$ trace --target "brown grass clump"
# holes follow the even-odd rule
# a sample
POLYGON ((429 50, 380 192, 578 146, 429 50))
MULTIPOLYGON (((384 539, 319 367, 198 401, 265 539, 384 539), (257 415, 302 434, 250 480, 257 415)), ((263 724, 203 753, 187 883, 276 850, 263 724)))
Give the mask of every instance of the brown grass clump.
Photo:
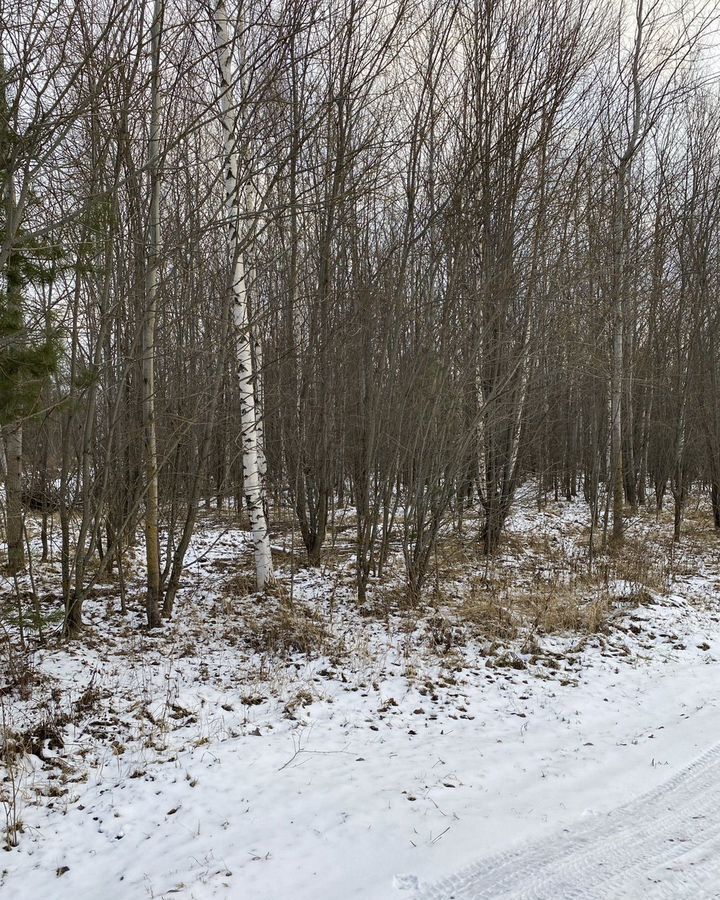
POLYGON ((606 626, 611 607, 610 599, 604 595, 597 596, 594 592, 589 592, 587 584, 575 582, 570 584, 561 584, 549 586, 546 590, 520 598, 518 602, 524 610, 532 631, 538 634, 555 634, 573 631, 580 633, 596 633, 603 630, 606 626))
POLYGON ((391 617, 399 615, 405 617, 420 619, 425 608, 411 592, 406 583, 384 584, 373 585, 364 603, 357 609, 363 618, 376 620, 387 623, 391 617))
POLYGON ((434 650, 448 653, 454 648, 464 644, 466 636, 464 626, 460 623, 454 621, 444 615, 438 613, 428 617, 425 621, 425 627, 429 644, 434 650))
POLYGON ((606 598, 596 600, 588 604, 585 609, 585 631, 589 633, 596 634, 607 629, 610 607, 606 598))
POLYGON ((443 535, 438 539, 437 552, 433 561, 432 573, 429 579, 438 578, 442 579, 451 578, 461 569, 470 566, 477 565, 478 549, 476 541, 454 533, 447 535, 443 535))
POLYGON ((26 700, 30 698, 37 676, 32 661, 32 655, 26 650, 13 648, 8 635, 4 634, 0 640, 0 696, 6 696, 16 691, 20 699, 26 700))
POLYGON ((595 633, 604 629, 610 610, 610 603, 606 597, 589 599, 579 585, 556 584, 544 586, 543 590, 504 592, 501 597, 497 593, 472 591, 457 609, 458 619, 470 626, 475 634, 494 641, 506 641, 517 637, 521 631, 541 635, 566 633, 571 631, 581 633, 595 633))
POLYGON ((225 580, 223 587, 223 594, 230 599, 241 599, 257 592, 257 584, 254 570, 249 569, 238 573, 225 580))
POLYGON ((254 651, 261 653, 284 655, 295 652, 310 656, 321 656, 330 644, 331 638, 325 626, 318 616, 302 605, 291 605, 286 602, 282 602, 273 609, 264 609, 261 616, 254 617, 247 622, 247 640, 254 651))
POLYGON ((278 580, 268 585, 262 592, 258 592, 254 568, 239 572, 225 580, 223 586, 224 598, 229 601, 240 600, 250 597, 274 598, 284 602, 289 602, 289 590, 287 585, 278 580))
MULTIPOLYGON (((656 595, 664 592, 667 582, 667 547, 645 531, 644 523, 639 522, 626 535, 622 544, 608 552, 596 543, 594 555, 590 555, 587 530, 571 522, 561 534, 551 529, 505 534, 498 554, 483 559, 475 542, 455 536, 443 537, 439 542, 433 570, 427 581, 434 586, 438 607, 449 622, 463 627, 469 633, 489 641, 502 643, 526 636, 575 633, 587 635, 609 630, 614 615, 631 607, 652 603, 656 595)), ((433 642, 439 646, 451 644, 449 626, 434 628, 433 642)))
POLYGON ((474 584, 469 593, 461 602, 456 613, 460 621, 467 624, 475 634, 491 640, 508 640, 514 638, 518 631, 518 621, 506 603, 501 602, 499 595, 495 591, 478 590, 474 584))
POLYGON ((637 537, 627 535, 621 545, 615 549, 607 558, 605 573, 607 579, 623 580, 644 590, 660 590, 663 586, 663 576, 664 560, 662 550, 657 544, 652 542, 644 535, 637 537))
MULTIPOLYGON (((591 634, 607 629, 612 611, 622 603, 636 604, 650 602, 653 596, 644 584, 661 580, 655 569, 655 560, 642 552, 640 547, 633 547, 620 559, 608 559, 591 574, 578 554, 568 555, 560 543, 541 536, 523 545, 525 553, 513 555, 513 565, 509 567, 503 560, 465 572, 464 585, 451 591, 442 590, 439 605, 449 622, 482 639, 501 644, 525 636, 574 633, 591 634), (634 589, 629 596, 613 597, 608 587, 613 580, 625 578, 634 589)), ((442 635, 436 635, 434 643, 442 646, 442 635)), ((445 646, 458 642, 445 637, 445 646)))

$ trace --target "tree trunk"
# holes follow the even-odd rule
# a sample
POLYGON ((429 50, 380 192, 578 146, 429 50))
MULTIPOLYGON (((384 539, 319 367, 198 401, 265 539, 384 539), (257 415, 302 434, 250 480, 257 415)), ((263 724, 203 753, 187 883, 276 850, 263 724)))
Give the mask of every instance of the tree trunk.
POLYGON ((151 192, 145 299, 146 305, 143 333, 143 384, 142 407, 144 436, 146 492, 145 536, 147 576, 146 597, 146 612, 148 628, 157 627, 160 623, 160 566, 158 525, 159 513, 159 494, 155 403, 155 340, 159 270, 160 222, 160 133, 161 103, 159 87, 159 60, 164 8, 163 0, 155 0, 152 27, 152 107, 150 129, 149 164, 151 192))
POLYGON ((25 567, 25 555, 23 535, 22 490, 22 461, 23 427, 20 422, 3 427, 7 470, 6 475, 6 502, 7 506, 6 523, 7 555, 7 568, 10 573, 16 573, 25 567))
POLYGON ((274 580, 269 534, 263 500, 258 451, 258 424, 256 410, 253 371, 252 349, 248 311, 244 248, 240 238, 241 196, 238 174, 239 157, 236 145, 238 138, 238 121, 231 70, 231 43, 224 0, 218 0, 214 15, 216 30, 216 47, 221 83, 220 97, 225 155, 225 198, 233 266, 231 287, 240 401, 244 492, 253 534, 257 589, 262 590, 274 580))
POLYGON ((613 339, 611 389, 611 462, 610 481, 612 492, 612 537, 615 542, 623 538, 624 487, 622 457, 622 420, 621 415, 623 359, 623 327, 622 304, 616 297, 613 319, 613 339))
POLYGON ((717 481, 713 480, 711 487, 711 501, 715 528, 720 530, 720 486, 717 481))

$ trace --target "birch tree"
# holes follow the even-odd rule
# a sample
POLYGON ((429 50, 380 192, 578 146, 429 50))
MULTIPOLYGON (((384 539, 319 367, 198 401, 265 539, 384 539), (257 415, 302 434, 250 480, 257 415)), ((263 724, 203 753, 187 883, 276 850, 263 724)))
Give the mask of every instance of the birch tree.
POLYGON ((263 497, 258 448, 258 420, 255 398, 252 343, 248 306, 245 254, 249 252, 246 240, 248 212, 246 208, 247 188, 240 180, 241 142, 239 108, 235 93, 236 80, 233 74, 232 50, 235 43, 231 38, 227 13, 224 0, 218 0, 214 10, 216 49, 220 82, 221 125, 224 137, 224 162, 223 169, 225 200, 231 264, 231 279, 232 313, 236 345, 236 360, 240 399, 242 458, 244 487, 244 495, 253 534, 257 590, 264 590, 274 579, 269 532, 263 497))
POLYGON ((142 397, 146 491, 145 536, 147 583, 146 611, 148 627, 157 627, 160 623, 161 594, 158 522, 159 508, 158 464, 155 401, 155 343, 160 244, 160 199, 161 185, 160 162, 161 99, 160 90, 160 57, 164 10, 164 0, 155 0, 151 33, 151 112, 148 166, 150 183, 149 231, 146 268, 145 311, 142 354, 143 377, 143 393, 142 397))

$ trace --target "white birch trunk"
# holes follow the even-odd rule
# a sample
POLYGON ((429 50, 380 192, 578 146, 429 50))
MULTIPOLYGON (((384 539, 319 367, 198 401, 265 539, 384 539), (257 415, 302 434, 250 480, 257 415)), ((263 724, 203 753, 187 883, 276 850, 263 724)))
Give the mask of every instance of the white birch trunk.
POLYGON ((530 376, 530 348, 533 308, 531 301, 527 314, 527 320, 523 337, 523 344, 521 352, 519 384, 511 438, 510 461, 507 471, 507 479, 514 483, 519 456, 520 440, 523 416, 527 401, 530 376))
MULTIPOLYGON (((262 341, 259 335, 259 303, 253 311, 255 325, 250 328, 253 340, 253 349, 255 400, 255 415, 257 426, 256 442, 257 446, 258 468, 263 499, 266 500, 266 487, 267 463, 264 448, 265 444, 264 425, 264 401, 262 341)), ((246 194, 250 198, 246 208, 252 217, 252 221, 256 224, 260 203, 260 190, 251 183, 246 194)), ((247 290, 252 297, 257 275, 253 266, 249 264, 247 276, 247 290)))
POLYGON ((220 100, 224 138, 225 162, 224 168, 226 211, 228 217, 233 268, 231 289, 240 399, 242 452, 245 501, 248 509, 254 541, 257 588, 262 591, 274 579, 269 535, 263 500, 262 483, 258 454, 258 421, 255 401, 251 337, 249 327, 245 260, 239 232, 241 197, 238 180, 238 154, 236 146, 238 135, 237 108, 234 102, 232 86, 231 44, 226 10, 224 0, 218 0, 214 13, 216 32, 216 46, 221 88, 220 100))
POLYGON ((485 498, 487 486, 486 443, 486 420, 487 412, 481 374, 479 367, 475 368, 475 384, 478 406, 480 412, 477 422, 477 448, 478 474, 479 482, 478 487, 480 491, 481 501, 485 498))
POLYGON ((257 446, 258 468, 263 495, 265 498, 266 490, 267 463, 264 448, 265 439, 264 432, 264 390, 262 373, 263 361, 262 344, 256 332, 254 343, 255 352, 254 359, 256 368, 255 377, 256 390, 255 395, 255 414, 257 429, 257 446))
POLYGON ((160 136, 161 104, 159 78, 159 61, 163 14, 163 0, 155 0, 152 27, 152 103, 150 131, 149 160, 151 191, 146 278, 146 306, 143 330, 143 395, 142 402, 145 452, 146 500, 145 532, 147 577, 146 608, 148 627, 157 627, 160 623, 160 574, 158 520, 159 497, 154 378, 156 318, 159 275, 160 220, 160 136))

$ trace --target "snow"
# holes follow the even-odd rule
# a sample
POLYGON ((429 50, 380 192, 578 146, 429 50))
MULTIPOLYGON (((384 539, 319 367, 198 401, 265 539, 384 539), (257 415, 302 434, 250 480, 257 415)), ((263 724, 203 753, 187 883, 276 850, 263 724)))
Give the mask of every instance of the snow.
MULTIPOLYGON (((26 757, 20 814, 25 827, 18 846, 2 857, 2 897, 117 898, 155 897, 326 900, 412 897, 416 890, 495 852, 521 846, 608 811, 662 784, 719 739, 718 662, 720 655, 715 543, 701 555, 692 541, 674 560, 665 585, 649 591, 650 601, 634 604, 638 584, 633 579, 608 577, 608 595, 618 597, 614 627, 606 634, 537 636, 543 654, 556 654, 556 669, 535 661, 520 639, 501 650, 515 653, 522 668, 488 666, 488 642, 470 638, 443 657, 429 647, 422 630, 390 616, 387 625, 359 614, 338 571, 295 573, 295 599, 329 623, 322 653, 269 653, 247 644, 254 613, 260 622, 274 600, 234 600, 219 588, 230 575, 220 563, 247 555, 244 532, 201 528, 193 547, 192 583, 179 599, 176 620, 158 636, 141 631, 135 619, 122 626, 106 620, 107 595, 87 602, 91 633, 83 646, 35 650, 36 683, 32 698, 14 702, 6 712, 17 728, 60 709, 75 712, 62 731, 64 747, 26 757)), ((532 531, 553 535, 564 556, 575 553, 584 515, 581 503, 560 505, 553 513, 517 513, 510 525, 517 537, 532 531)))

